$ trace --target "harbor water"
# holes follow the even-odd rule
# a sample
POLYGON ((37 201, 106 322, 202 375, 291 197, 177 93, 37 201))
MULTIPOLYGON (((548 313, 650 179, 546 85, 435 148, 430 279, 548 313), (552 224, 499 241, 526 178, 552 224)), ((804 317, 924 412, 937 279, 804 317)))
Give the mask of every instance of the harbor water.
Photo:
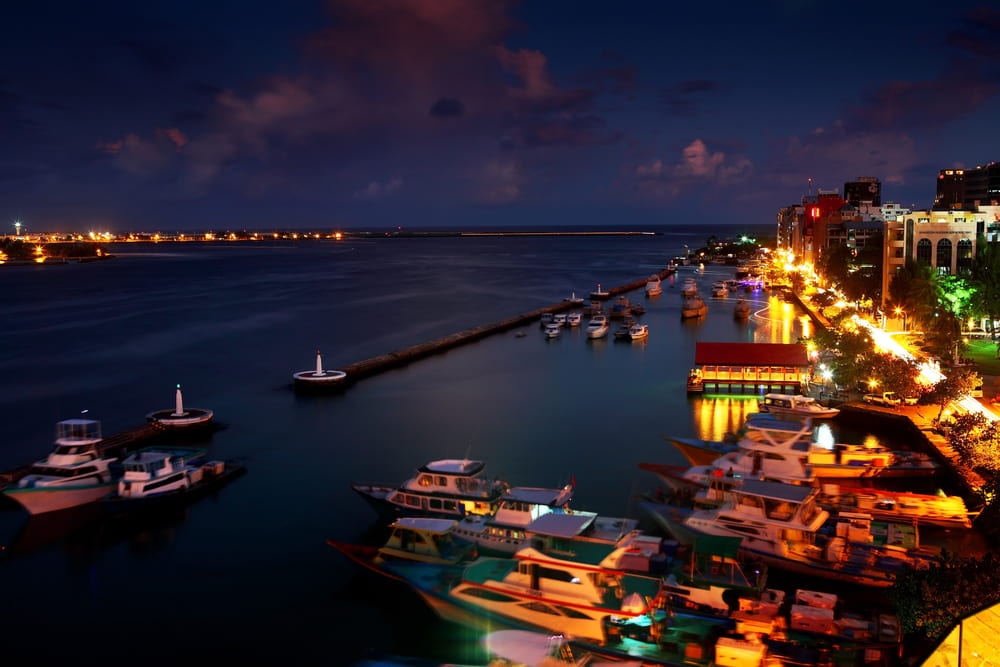
MULTIPOLYGON (((436 620, 413 594, 348 562, 324 543, 327 538, 350 542, 376 539, 383 529, 371 508, 348 487, 351 482, 400 482, 429 460, 458 457, 484 460, 490 473, 515 485, 557 487, 576 480, 575 507, 639 519, 635 496, 656 488, 656 478, 636 467, 640 462, 684 463, 663 435, 719 439, 756 409, 756 397, 686 396, 685 382, 697 342, 794 342, 810 324, 791 305, 762 291, 751 295, 754 314, 748 323, 733 318, 734 299, 709 299, 711 283, 734 276, 732 265, 684 266, 657 297, 628 293, 646 307, 647 341, 588 340, 581 327, 548 341, 537 325, 521 327, 360 381, 340 394, 304 396, 292 391, 291 373, 314 368, 317 349, 330 369, 556 303, 658 272, 675 256, 727 231, 694 227, 663 227, 657 235, 398 238, 198 244, 122 244, 109 247, 116 259, 88 264, 0 268, 5 315, 0 337, 0 470, 38 459, 51 448, 55 422, 82 415, 102 421, 105 436, 139 425, 147 412, 172 407, 178 383, 188 406, 211 409, 224 428, 200 440, 214 458, 238 458, 249 473, 186 508, 140 521, 114 522, 94 518, 89 510, 31 520, 11 502, 0 508, 5 649, 9 659, 86 664, 133 659, 145 665, 174 664, 202 655, 236 664, 347 664, 381 652, 463 664, 486 659, 474 634, 436 620), (709 307, 704 320, 681 321, 680 282, 694 274, 709 307)), ((833 421, 831 437, 852 442, 874 437, 892 446, 906 445, 876 423, 849 429, 833 421)))

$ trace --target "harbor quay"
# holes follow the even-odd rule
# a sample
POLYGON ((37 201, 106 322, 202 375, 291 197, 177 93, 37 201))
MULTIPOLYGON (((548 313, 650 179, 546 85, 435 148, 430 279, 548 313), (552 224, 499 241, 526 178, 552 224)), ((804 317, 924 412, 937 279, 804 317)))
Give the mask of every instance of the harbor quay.
MULTIPOLYGON (((345 381, 350 382, 404 365, 422 358, 480 340, 488 336, 506 331, 538 320, 543 314, 563 312, 580 306, 568 299, 535 310, 429 341, 339 367, 340 371, 346 374, 345 381)), ((671 275, 676 269, 669 267, 657 273, 605 290, 606 299, 643 287, 651 276, 655 276, 661 280, 671 275)))

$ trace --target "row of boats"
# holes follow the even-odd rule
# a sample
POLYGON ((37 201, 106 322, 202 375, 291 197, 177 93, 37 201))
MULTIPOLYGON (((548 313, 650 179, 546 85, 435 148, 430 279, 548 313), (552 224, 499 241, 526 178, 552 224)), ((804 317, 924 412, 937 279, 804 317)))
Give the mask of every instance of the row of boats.
POLYGON ((86 419, 71 419, 57 422, 55 448, 44 458, 33 464, 24 475, 13 481, 3 491, 5 496, 19 504, 32 515, 44 514, 100 502, 111 511, 116 513, 154 504, 162 504, 180 497, 188 497, 223 484, 244 471, 243 465, 235 461, 208 460, 205 449, 190 447, 148 447, 129 453, 123 458, 110 454, 110 449, 103 446, 100 421, 86 419))
MULTIPOLYGON (((708 307, 700 295, 696 280, 692 277, 687 277, 684 282, 682 289, 681 319, 695 319, 703 317, 707 314, 708 307)), ((734 318, 738 320, 745 320, 749 319, 751 312, 750 304, 741 297, 734 308, 734 318)), ((713 284, 712 295, 716 298, 726 298, 731 288, 726 281, 720 281, 713 284)))
MULTIPOLYGON (((400 485, 355 484, 352 488, 392 521, 389 539, 379 548, 328 540, 329 544, 364 566, 408 584, 443 618, 483 629, 511 628, 562 635, 575 648, 613 660, 631 660, 646 664, 815 664, 829 657, 829 650, 841 650, 842 664, 892 663, 900 654, 901 634, 898 618, 886 612, 851 613, 834 593, 799 589, 792 593, 766 587, 769 567, 821 576, 837 581, 879 587, 889 585, 898 571, 929 566, 937 554, 919 545, 916 523, 936 512, 945 525, 970 527, 969 513, 952 499, 825 485, 821 487, 715 474, 683 503, 650 498, 640 504, 669 536, 665 538, 638 530, 638 522, 569 508, 575 483, 556 489, 514 487, 486 476, 484 462, 448 459, 428 463, 400 485)), ((740 443, 751 433, 768 430, 759 419, 748 425, 740 443)), ((755 448, 758 439, 751 436, 743 449, 755 448)), ((777 441, 780 428, 772 427, 769 436, 777 441)))

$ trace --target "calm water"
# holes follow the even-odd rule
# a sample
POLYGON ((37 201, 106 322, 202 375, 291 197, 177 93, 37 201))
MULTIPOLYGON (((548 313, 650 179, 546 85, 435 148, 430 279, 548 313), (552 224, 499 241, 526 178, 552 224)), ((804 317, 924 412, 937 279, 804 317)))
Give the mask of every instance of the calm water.
MULTIPOLYGON (((0 508, 0 543, 8 546, 0 570, 6 601, 2 615, 7 650, 42 664, 67 657, 81 664, 103 663, 112 655, 160 665, 206 653, 249 664, 349 663, 376 650, 456 662, 483 661, 474 636, 437 621, 410 593, 359 570, 323 543, 326 538, 361 541, 379 532, 372 509, 348 488, 351 481, 400 482, 428 460, 451 457, 484 459, 492 473, 517 485, 559 486, 576 477, 575 506, 614 515, 637 516, 633 496, 656 486, 654 478, 636 467, 641 461, 683 462, 662 435, 717 437, 738 427, 756 404, 750 399, 686 398, 684 384, 696 341, 794 342, 804 323, 779 300, 759 294, 751 323, 732 318, 733 301, 711 301, 704 322, 681 322, 679 286, 649 300, 639 291, 629 295, 647 306, 648 342, 589 341, 580 329, 547 342, 537 326, 511 331, 361 382, 339 396, 299 397, 290 388, 290 373, 314 368, 316 348, 323 350, 326 368, 343 365, 551 304, 569 295, 630 282, 662 269, 671 257, 704 244, 705 230, 673 228, 658 236, 594 237, 384 239, 293 244, 127 245, 112 248, 118 259, 95 264, 0 269, 5 314, 0 339, 0 469, 34 460, 50 449, 55 421, 86 414, 102 421, 105 436, 141 424, 146 412, 173 406, 173 386, 182 385, 187 406, 211 408, 225 427, 207 441, 213 456, 243 458, 250 472, 216 494, 164 519, 137 525, 96 524, 70 531, 82 518, 30 523, 18 508, 0 508)), ((712 281, 732 276, 732 268, 709 265, 698 278, 706 297, 712 281)), ((872 434, 834 426, 835 437, 853 441, 872 434)))

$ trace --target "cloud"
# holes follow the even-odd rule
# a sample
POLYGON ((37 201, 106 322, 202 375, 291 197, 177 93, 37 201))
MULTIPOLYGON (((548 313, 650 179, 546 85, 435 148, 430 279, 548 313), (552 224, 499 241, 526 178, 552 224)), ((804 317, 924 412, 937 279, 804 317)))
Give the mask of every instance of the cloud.
POLYGON ((398 178, 392 178, 388 182, 382 183, 375 181, 370 182, 365 188, 355 193, 355 198, 366 200, 374 200, 383 198, 399 191, 403 184, 402 180, 398 178))
POLYGON ((122 138, 114 141, 98 142, 97 149, 111 158, 115 167, 128 173, 144 176, 152 176, 161 174, 176 164, 177 156, 189 142, 187 135, 179 128, 155 128, 150 138, 146 138, 134 133, 128 133, 122 138))
POLYGON ((695 139, 683 149, 677 160, 671 163, 655 158, 633 167, 632 174, 635 189, 644 195, 660 199, 671 199, 693 190, 707 187, 714 188, 734 186, 746 181, 755 170, 751 161, 743 155, 729 155, 721 151, 711 151, 702 139, 695 139))
POLYGON ((801 187, 807 177, 811 177, 819 187, 840 187, 845 180, 864 175, 877 175, 883 182, 901 184, 907 182, 907 175, 919 161, 916 144, 908 134, 899 129, 887 129, 879 131, 853 131, 845 122, 836 122, 829 126, 817 128, 807 135, 785 138, 774 145, 771 159, 766 167, 767 179, 778 185, 801 187))

